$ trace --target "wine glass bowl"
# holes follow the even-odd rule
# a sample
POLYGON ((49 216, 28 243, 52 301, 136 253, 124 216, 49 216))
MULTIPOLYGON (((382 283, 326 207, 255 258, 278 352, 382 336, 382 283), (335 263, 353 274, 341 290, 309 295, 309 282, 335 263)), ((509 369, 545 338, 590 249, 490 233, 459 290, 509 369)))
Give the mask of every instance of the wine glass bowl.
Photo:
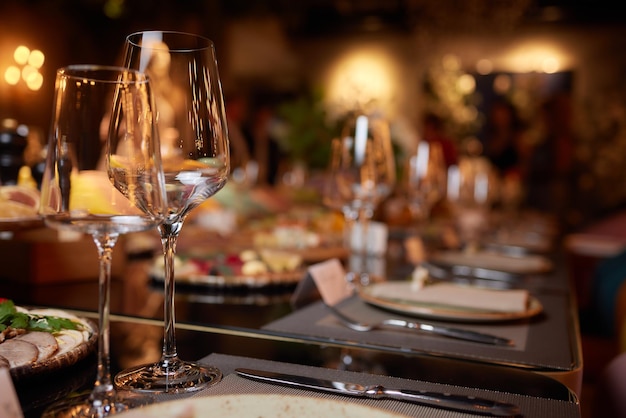
POLYGON ((53 121, 41 189, 40 212, 47 226, 57 229, 90 234, 95 242, 100 262, 99 275, 99 324, 97 373, 94 388, 88 396, 71 398, 52 405, 44 413, 44 417, 101 417, 147 403, 151 399, 131 396, 117 392, 113 384, 109 367, 109 308, 111 263, 113 249, 120 234, 150 230, 161 222, 165 199, 163 179, 159 159, 158 139, 155 132, 150 84, 145 74, 120 67, 75 65, 59 69, 56 75, 53 121), (107 150, 119 145, 136 158, 111 164, 107 150), (132 187, 127 187, 125 196, 112 183, 123 177, 132 178, 132 187))
POLYGON ((184 393, 201 389, 219 381, 223 375, 217 368, 180 359, 176 350, 174 297, 175 291, 174 262, 177 239, 189 212, 220 190, 225 184, 230 173, 230 152, 223 98, 214 47, 209 39, 188 33, 168 31, 145 31, 130 34, 125 41, 124 66, 143 71, 149 76, 154 89, 159 133, 161 140, 161 154, 167 197, 167 207, 164 220, 158 227, 163 247, 165 269, 164 292, 164 336, 162 357, 157 363, 141 365, 120 372, 114 379, 118 387, 135 391, 158 393, 184 393))
POLYGON ((425 141, 419 141, 415 149, 409 156, 406 163, 404 176, 405 182, 405 191, 409 209, 413 218, 419 222, 423 221, 429 218, 433 206, 438 202, 445 197, 447 176, 445 163, 441 146, 437 143, 432 143, 425 141))
POLYGON ((489 218, 492 205, 497 195, 497 180, 490 162, 486 158, 479 156, 464 156, 459 159, 458 165, 454 165, 448 168, 447 198, 456 221, 458 231, 462 242, 468 250, 476 250, 480 245, 481 241, 489 226, 489 218))

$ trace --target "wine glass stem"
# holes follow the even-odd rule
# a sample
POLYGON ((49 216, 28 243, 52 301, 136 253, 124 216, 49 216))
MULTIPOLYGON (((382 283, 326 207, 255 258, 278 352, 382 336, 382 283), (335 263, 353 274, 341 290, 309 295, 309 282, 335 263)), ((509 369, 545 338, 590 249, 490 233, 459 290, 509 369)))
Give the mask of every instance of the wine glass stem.
POLYGON ((118 234, 94 234, 93 239, 98 249, 99 265, 99 303, 98 308, 100 332, 98 338, 97 374, 94 387, 90 396, 90 400, 94 409, 98 410, 98 416, 102 416, 108 413, 108 409, 112 406, 116 392, 112 381, 110 367, 110 291, 111 267, 113 250, 118 238, 118 234))
POLYGON ((177 358, 177 354, 175 328, 175 308, 174 295, 175 297, 174 262, 177 239, 182 226, 182 222, 165 222, 159 226, 164 255, 165 274, 164 289, 164 340, 162 358, 163 365, 166 366, 172 361, 177 358))
POLYGON ((360 208, 358 214, 358 224, 360 228, 360 234, 361 242, 357 244, 359 245, 356 250, 359 259, 361 263, 359 270, 359 273, 367 274, 367 261, 368 249, 369 231, 370 221, 373 215, 373 211, 368 208, 360 208))

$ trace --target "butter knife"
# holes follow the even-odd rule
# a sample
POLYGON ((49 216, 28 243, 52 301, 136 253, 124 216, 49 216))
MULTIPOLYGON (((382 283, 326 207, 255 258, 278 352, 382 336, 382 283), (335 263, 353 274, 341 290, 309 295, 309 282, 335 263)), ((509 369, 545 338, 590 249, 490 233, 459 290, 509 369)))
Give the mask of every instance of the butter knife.
POLYGON ((311 377, 242 368, 237 368, 234 372, 243 377, 263 382, 295 387, 357 397, 364 397, 377 399, 386 398, 410 402, 433 407, 484 415, 512 417, 519 415, 521 411, 517 405, 484 398, 428 391, 419 391, 404 389, 387 388, 381 385, 371 385, 367 386, 356 383, 320 379, 311 377))

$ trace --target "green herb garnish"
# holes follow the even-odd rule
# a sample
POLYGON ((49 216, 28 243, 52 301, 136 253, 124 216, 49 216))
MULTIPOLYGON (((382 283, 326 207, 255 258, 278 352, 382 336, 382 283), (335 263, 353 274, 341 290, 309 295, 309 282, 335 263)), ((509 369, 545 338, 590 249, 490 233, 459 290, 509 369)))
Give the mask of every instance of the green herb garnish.
POLYGON ((11 300, 2 300, 0 303, 0 333, 9 327, 17 329, 25 329, 29 331, 40 331, 52 333, 58 332, 64 329, 76 330, 82 325, 70 319, 53 316, 39 315, 35 315, 22 312, 18 312, 14 304, 11 300))

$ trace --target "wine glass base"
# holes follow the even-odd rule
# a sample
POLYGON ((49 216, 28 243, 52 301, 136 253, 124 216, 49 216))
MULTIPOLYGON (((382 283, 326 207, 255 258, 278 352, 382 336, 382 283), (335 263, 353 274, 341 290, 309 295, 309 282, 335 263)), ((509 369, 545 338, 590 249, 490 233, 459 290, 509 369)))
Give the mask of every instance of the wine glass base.
POLYGON ((144 365, 125 370, 116 375, 114 380, 116 385, 119 389, 142 392, 157 393, 184 393, 201 390, 219 382, 222 377, 221 371, 213 367, 196 363, 178 360, 170 362, 159 362, 154 364, 144 365))
POLYGON ((154 403, 154 398, 145 396, 138 396, 134 394, 123 394, 117 393, 113 399, 98 403, 94 403, 90 398, 90 393, 86 393, 64 399, 53 404, 46 408, 42 415, 42 418, 100 418, 120 413, 135 408, 148 405, 154 403))

